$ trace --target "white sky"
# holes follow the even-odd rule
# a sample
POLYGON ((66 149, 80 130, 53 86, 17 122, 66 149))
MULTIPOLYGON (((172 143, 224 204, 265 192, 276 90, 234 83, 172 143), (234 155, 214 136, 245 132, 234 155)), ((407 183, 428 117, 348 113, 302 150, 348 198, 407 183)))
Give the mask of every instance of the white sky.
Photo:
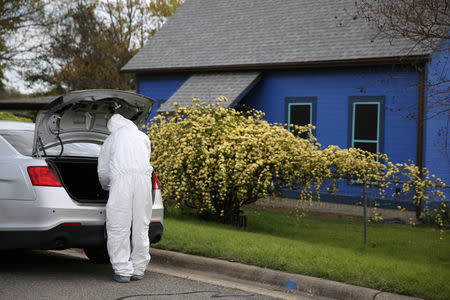
MULTIPOLYGON (((24 94, 28 94, 38 92, 42 92, 48 89, 49 87, 45 85, 35 85, 32 87, 28 87, 26 83, 18 72, 12 68, 8 68, 4 70, 4 78, 3 82, 6 88, 14 89, 24 94)), ((16 38, 11 39, 11 43, 17 43, 20 39, 19 44, 28 45, 33 45, 33 43, 42 43, 45 38, 42 34, 39 38, 30 38, 29 32, 16 33, 16 38)), ((154 22, 156 21, 150 19, 147 25, 151 27, 155 26, 154 22)), ((32 58, 32 54, 28 55, 25 54, 25 58, 32 58)), ((50 4, 53 3, 49 0, 42 0, 50 4)), ((110 0, 112 2, 123 1, 125 0, 110 0)), ((148 3, 155 0, 143 0, 148 3)), ((103 2, 107 2, 107 0, 99 0, 103 2)))

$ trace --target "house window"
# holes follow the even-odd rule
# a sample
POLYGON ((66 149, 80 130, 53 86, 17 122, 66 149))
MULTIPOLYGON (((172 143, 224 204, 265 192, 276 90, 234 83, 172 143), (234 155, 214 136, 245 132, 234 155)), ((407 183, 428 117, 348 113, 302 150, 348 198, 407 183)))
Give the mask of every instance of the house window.
POLYGON ((378 96, 367 96, 365 97, 350 97, 351 135, 351 139, 349 142, 349 146, 361 149, 373 153, 383 152, 383 142, 384 120, 384 97, 378 96))
MULTIPOLYGON (((310 124, 315 125, 316 121, 316 107, 317 97, 290 97, 286 99, 286 122, 288 125, 288 129, 291 130, 291 125, 304 126, 310 124)), ((303 138, 308 138, 310 134, 304 133, 300 136, 303 138)))

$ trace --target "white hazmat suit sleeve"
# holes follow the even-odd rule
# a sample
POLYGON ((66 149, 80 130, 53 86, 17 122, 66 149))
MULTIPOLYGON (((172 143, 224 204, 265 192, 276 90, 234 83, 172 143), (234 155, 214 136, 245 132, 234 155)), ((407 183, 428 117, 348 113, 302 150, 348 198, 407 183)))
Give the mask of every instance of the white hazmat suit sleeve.
POLYGON ((106 223, 108 252, 115 274, 123 276, 143 275, 150 259, 148 230, 152 212, 152 188, 151 177, 153 169, 150 164, 151 147, 148 136, 139 130, 134 123, 115 113, 108 122, 108 128, 111 133, 102 147, 98 161, 98 176, 103 188, 109 187, 109 198, 106 207, 106 223))
POLYGON ((101 185, 104 190, 109 190, 110 186, 110 170, 109 166, 110 162, 110 149, 111 145, 109 137, 108 137, 101 148, 98 159, 98 164, 97 169, 98 173, 99 181, 101 185))

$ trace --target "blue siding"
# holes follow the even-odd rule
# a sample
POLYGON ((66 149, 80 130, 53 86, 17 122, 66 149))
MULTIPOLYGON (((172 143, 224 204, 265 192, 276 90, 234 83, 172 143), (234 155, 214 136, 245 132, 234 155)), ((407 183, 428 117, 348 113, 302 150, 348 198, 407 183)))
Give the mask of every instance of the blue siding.
POLYGON ((176 73, 171 74, 143 75, 137 75, 137 93, 144 95, 156 100, 155 104, 153 106, 152 111, 148 119, 148 121, 157 115, 157 110, 161 104, 163 102, 170 98, 178 89, 188 78, 191 74, 176 73))
POLYGON ((404 162, 408 160, 415 162, 416 158, 417 132, 416 120, 407 116, 417 114, 417 103, 418 91, 417 87, 418 73, 412 70, 405 70, 397 72, 392 72, 392 68, 378 68, 318 69, 295 71, 276 71, 266 72, 263 79, 247 96, 244 100, 247 105, 266 112, 266 119, 270 122, 276 122, 285 123, 285 107, 284 102, 286 97, 317 97, 317 139, 323 145, 337 145, 342 148, 347 148, 350 134, 349 121, 351 114, 349 107, 349 96, 385 96, 385 104, 384 145, 384 152, 395 162, 404 162))
MULTIPOLYGON (((450 121, 450 116, 449 111, 436 115, 437 112, 448 107, 448 95, 450 88, 449 80, 450 75, 449 68, 449 60, 450 50, 442 52, 435 52, 432 56, 432 61, 427 65, 426 74, 428 84, 425 86, 431 85, 432 87, 428 87, 426 91, 426 109, 427 113, 425 122, 424 135, 425 142, 424 157, 424 166, 431 170, 436 176, 440 178, 448 185, 450 185, 450 135, 449 131, 450 121), (447 107, 437 106, 434 102, 447 103, 447 107), (435 85, 441 81, 441 85, 435 85)), ((450 42, 446 41, 444 45, 442 45, 444 49, 449 49, 450 42)), ((450 199, 450 189, 447 189, 447 199, 450 199)))
MULTIPOLYGON (((416 161, 417 141, 417 117, 418 84, 419 74, 413 69, 404 69, 394 72, 392 66, 389 67, 326 69, 317 69, 292 71, 272 71, 266 72, 261 82, 247 96, 244 100, 245 104, 265 112, 268 122, 285 122, 285 107, 284 102, 286 97, 317 97, 317 127, 316 134, 319 143, 324 146, 337 145, 342 148, 351 147, 351 121, 352 113, 350 102, 357 97, 374 96, 378 98, 383 98, 384 115, 383 119, 384 125, 381 129, 380 135, 383 139, 380 149, 389 156, 391 161, 398 162, 416 161)), ((361 200, 362 192, 360 187, 344 185, 340 187, 339 198, 333 199, 325 195, 321 199, 335 202, 342 202, 355 203, 361 200)), ((394 201, 383 201, 380 206, 387 207, 400 205, 409 209, 414 209, 411 205, 412 197, 403 197, 394 201)), ((296 192, 290 192, 285 196, 294 196, 296 192)))
MULTIPOLYGON (((314 97, 314 118, 317 128, 316 133, 319 143, 325 146, 336 145, 342 148, 350 148, 352 129, 350 119, 353 112, 349 109, 351 100, 361 96, 381 96, 384 100, 384 125, 380 134, 383 138, 381 147, 393 162, 416 162, 417 138, 418 74, 415 69, 404 67, 396 69, 392 66, 364 67, 266 71, 253 89, 242 99, 241 103, 265 112, 267 120, 272 123, 286 123, 286 99, 300 97, 314 97)), ((424 146, 424 165, 431 171, 449 183, 449 164, 448 127, 450 123, 448 113, 426 121, 424 146)), ((138 93, 151 97, 157 101, 150 117, 156 116, 156 111, 161 103, 171 97, 188 78, 190 74, 186 73, 138 76, 138 93)), ((339 193, 357 202, 361 194, 360 187, 348 186, 339 193)), ((432 74, 442 66, 442 56, 436 55, 427 70, 428 79, 433 79, 432 74)), ((397 205, 397 201, 391 202, 385 205, 397 205)), ((412 197, 408 197, 408 201, 412 202, 412 197)))

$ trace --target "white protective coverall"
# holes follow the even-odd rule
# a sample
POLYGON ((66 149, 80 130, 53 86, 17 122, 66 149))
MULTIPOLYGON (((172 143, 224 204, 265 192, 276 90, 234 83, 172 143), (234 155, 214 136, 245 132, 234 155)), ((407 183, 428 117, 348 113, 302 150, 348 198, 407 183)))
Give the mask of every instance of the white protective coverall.
POLYGON ((148 136, 139 130, 133 122, 118 114, 114 114, 107 123, 108 130, 112 133, 107 137, 101 149, 98 160, 98 176, 103 189, 109 190, 109 197, 106 207, 107 248, 115 274, 123 276, 143 275, 150 259, 148 233, 152 210, 152 188, 151 177, 153 169, 150 163, 151 145, 148 136), (131 232, 131 250, 130 247, 130 230, 131 232))

